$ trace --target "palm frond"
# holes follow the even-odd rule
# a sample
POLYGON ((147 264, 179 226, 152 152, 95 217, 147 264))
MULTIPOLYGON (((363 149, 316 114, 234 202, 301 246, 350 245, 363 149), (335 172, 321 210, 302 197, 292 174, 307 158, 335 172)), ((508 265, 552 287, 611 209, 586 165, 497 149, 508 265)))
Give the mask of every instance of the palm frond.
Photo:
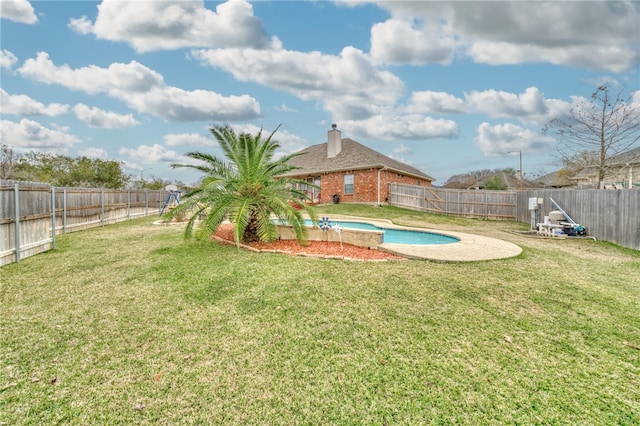
MULTIPOLYGON (((264 139, 262 129, 255 135, 244 133, 237 134, 229 125, 213 126, 210 130, 224 153, 224 160, 204 152, 194 151, 186 154, 189 158, 199 161, 195 164, 175 164, 174 167, 188 167, 201 171, 206 175, 201 181, 199 186, 185 196, 185 205, 178 210, 183 212, 192 211, 200 215, 207 213, 197 231, 198 238, 209 238, 226 218, 232 223, 235 243, 239 244, 246 238, 251 239, 255 238, 265 241, 271 241, 277 237, 277 228, 271 220, 272 214, 292 224, 299 242, 306 239, 306 229, 301 211, 307 212, 311 217, 315 217, 312 209, 305 203, 309 198, 305 192, 295 189, 290 180, 279 177, 289 171, 298 168, 289 165, 288 160, 300 154, 294 154, 274 160, 275 151, 280 147, 274 136, 279 127, 264 139)), ((190 219, 185 235, 190 236, 196 229, 197 223, 190 219)))

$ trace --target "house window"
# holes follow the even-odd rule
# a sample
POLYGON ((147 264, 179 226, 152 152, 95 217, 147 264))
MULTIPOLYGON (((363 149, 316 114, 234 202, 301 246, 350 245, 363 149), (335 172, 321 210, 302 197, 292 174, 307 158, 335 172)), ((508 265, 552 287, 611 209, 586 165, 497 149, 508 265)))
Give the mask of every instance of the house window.
POLYGON ((344 176, 344 184, 343 193, 346 194, 353 194, 354 192, 354 175, 352 174, 347 174, 345 175, 344 176))

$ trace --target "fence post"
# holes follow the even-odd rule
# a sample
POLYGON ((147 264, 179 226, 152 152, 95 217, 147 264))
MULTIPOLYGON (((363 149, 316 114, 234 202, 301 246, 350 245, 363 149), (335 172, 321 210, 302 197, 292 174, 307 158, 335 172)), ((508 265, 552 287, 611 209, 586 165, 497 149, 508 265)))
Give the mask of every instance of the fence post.
POLYGON ((131 205, 131 191, 129 188, 127 191, 128 200, 127 201, 127 220, 131 220, 131 215, 130 211, 131 205))
POLYGON ((63 234, 67 234, 67 192, 66 187, 63 190, 63 234))
POLYGON ((104 226, 105 213, 104 194, 104 189, 101 189, 101 226, 104 226))
POLYGON ((20 254, 21 250, 20 245, 20 218, 19 195, 19 185, 15 183, 14 188, 14 204, 15 226, 15 255, 16 263, 20 263, 20 254))
POLYGON ((51 236, 52 249, 55 250, 56 248, 56 225, 57 227, 56 218, 56 207, 55 200, 56 202, 55 193, 55 186, 51 186, 51 207, 52 211, 51 216, 51 227, 52 231, 51 236))
POLYGON ((145 217, 149 215, 148 210, 148 206, 149 202, 148 198, 149 193, 148 189, 145 189, 145 217))
POLYGON ((485 219, 488 219, 489 215, 488 202, 488 192, 486 191, 484 192, 485 214, 485 219))
POLYGON ((447 216, 451 215, 449 213, 449 195, 451 192, 447 190, 445 190, 445 215, 447 216))

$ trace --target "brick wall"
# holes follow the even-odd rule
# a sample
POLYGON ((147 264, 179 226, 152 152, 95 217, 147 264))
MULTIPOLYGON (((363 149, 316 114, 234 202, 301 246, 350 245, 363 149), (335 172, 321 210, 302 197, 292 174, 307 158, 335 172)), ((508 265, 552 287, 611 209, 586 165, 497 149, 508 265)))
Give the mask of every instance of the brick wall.
MULTIPOLYGON (((368 169, 366 170, 349 171, 334 173, 324 174, 320 176, 321 182, 321 189, 319 203, 329 203, 333 202, 332 198, 334 194, 340 194, 340 202, 347 203, 378 203, 378 169, 368 169), (354 174, 354 194, 344 194, 344 174, 354 174)), ((380 202, 385 204, 388 200, 389 183, 400 183, 414 185, 431 186, 431 182, 427 180, 421 180, 415 177, 400 175, 394 172, 386 171, 380 172, 380 202)))

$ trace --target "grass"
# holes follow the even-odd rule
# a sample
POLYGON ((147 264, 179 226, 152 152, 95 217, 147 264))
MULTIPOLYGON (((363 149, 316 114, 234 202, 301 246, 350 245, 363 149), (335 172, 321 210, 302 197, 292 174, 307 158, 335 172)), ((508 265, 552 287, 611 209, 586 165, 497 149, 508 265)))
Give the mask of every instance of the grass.
POLYGON ((32 425, 53 424, 314 424, 366 425, 467 424, 640 424, 640 252, 590 240, 539 240, 508 233, 527 225, 442 217, 388 207, 333 205, 320 208, 321 214, 344 214, 391 219, 398 223, 496 236, 519 244, 525 250, 518 258, 472 263, 442 263, 417 260, 367 263, 248 252, 210 242, 186 241, 178 227, 153 226, 150 218, 59 236, 58 249, 1 268, 0 424, 32 425))

